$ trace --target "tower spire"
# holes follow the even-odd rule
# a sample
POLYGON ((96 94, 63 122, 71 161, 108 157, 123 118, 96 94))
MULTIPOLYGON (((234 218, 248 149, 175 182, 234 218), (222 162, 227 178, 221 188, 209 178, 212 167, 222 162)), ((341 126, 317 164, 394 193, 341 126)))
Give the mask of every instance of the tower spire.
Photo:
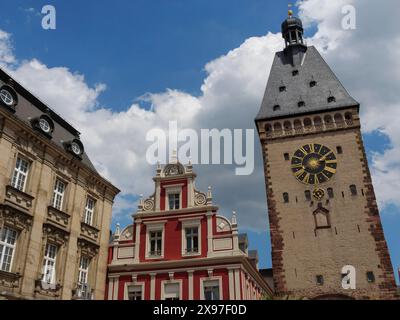
POLYGON ((293 16, 292 4, 288 4, 288 16, 282 24, 282 36, 285 40, 285 44, 286 48, 291 47, 306 47, 303 39, 303 35, 304 31, 301 19, 293 16))

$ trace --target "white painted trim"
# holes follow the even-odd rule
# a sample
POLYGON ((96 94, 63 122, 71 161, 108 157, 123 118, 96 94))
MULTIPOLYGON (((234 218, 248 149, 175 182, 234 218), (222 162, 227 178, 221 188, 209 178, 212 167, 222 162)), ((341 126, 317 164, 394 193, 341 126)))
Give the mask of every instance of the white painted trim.
POLYGON ((165 184, 161 187, 165 189, 171 188, 174 188, 179 189, 179 187, 183 187, 184 185, 184 183, 180 183, 176 184, 166 184, 165 186, 165 184))
POLYGON ((200 300, 205 300, 204 293, 204 282, 217 280, 219 283, 219 300, 223 300, 223 289, 222 280, 222 276, 214 276, 210 277, 201 277, 200 280, 200 300))
POLYGON ((189 300, 193 300, 194 294, 194 285, 193 276, 194 270, 189 270, 187 271, 188 275, 188 296, 189 300))
POLYGON ((139 256, 140 254, 140 238, 141 226, 141 222, 137 222, 136 225, 135 243, 135 250, 134 259, 135 263, 138 263, 140 260, 139 256))
POLYGON ((113 285, 113 300, 118 300, 118 296, 119 282, 119 276, 118 278, 114 278, 113 285))
POLYGON ((182 195, 183 197, 182 187, 176 187, 176 185, 168 185, 162 187, 165 188, 165 211, 175 210, 179 210, 182 209, 182 195), (179 193, 179 208, 177 209, 170 209, 169 206, 169 194, 177 194, 175 193, 179 193))
POLYGON ((213 252, 213 236, 212 221, 213 213, 209 211, 208 213, 207 211, 207 232, 208 244, 207 257, 212 256, 213 252))
MULTIPOLYGON (((132 275, 132 272, 137 275, 149 275, 150 270, 144 271, 136 270, 134 271, 119 272, 115 272, 109 271, 111 272, 110 277, 112 276, 117 277, 121 276, 132 275)), ((188 266, 179 267, 178 265, 178 267, 171 269, 172 268, 166 269, 158 269, 158 266, 157 269, 157 273, 161 274, 162 273, 179 272, 183 272, 187 271, 188 266)), ((219 269, 239 269, 241 268, 240 264, 231 264, 227 265, 213 264, 212 267, 214 270, 219 269)), ((189 266, 190 270, 197 271, 206 271, 210 269, 210 266, 197 267, 189 266)))
POLYGON ((180 219, 181 223, 181 234, 182 240, 181 253, 183 257, 193 256, 197 256, 201 255, 202 250, 201 233, 201 218, 193 219, 189 219, 185 218, 187 219, 180 219), (198 252, 190 253, 187 252, 186 234, 185 229, 191 227, 197 227, 198 229, 198 252))
POLYGON ((143 222, 146 226, 146 238, 145 257, 147 259, 160 259, 164 258, 165 240, 165 226, 166 220, 162 220, 164 221, 151 222, 151 223, 147 222, 143 222), (152 232, 153 231, 161 231, 162 235, 161 236, 161 256, 150 256, 150 232, 152 232))
POLYGON ((229 300, 234 300, 235 298, 234 284, 234 280, 233 269, 228 269, 229 285, 229 300))
POLYGON ((165 300, 165 284, 169 284, 178 283, 179 285, 179 300, 182 300, 183 287, 182 282, 183 282, 182 279, 175 279, 173 280, 162 280, 161 283, 161 300, 165 300))
POLYGON ((156 275, 157 274, 154 273, 150 274, 151 279, 150 282, 150 300, 155 300, 155 289, 156 279, 156 275))
POLYGON ((161 190, 160 186, 160 182, 158 181, 156 181, 156 187, 154 199, 155 203, 155 211, 159 211, 160 209, 161 190))
POLYGON ((240 300, 241 299, 240 294, 240 276, 239 274, 240 270, 239 268, 234 270, 235 282, 235 298, 236 300, 240 300))
POLYGON ((112 300, 113 296, 113 285, 114 279, 109 277, 108 280, 108 291, 107 300, 112 300))
POLYGON ((131 281, 133 282, 127 282, 125 283, 124 292, 124 300, 128 300, 129 299, 128 294, 128 287, 131 286, 141 286, 141 300, 144 300, 145 294, 145 282, 141 281, 142 282, 135 281, 131 281))
POLYGON ((189 178, 188 181, 188 192, 187 196, 188 200, 188 207, 193 207, 194 205, 194 188, 193 183, 194 185, 193 178, 189 178))
POLYGON ((147 220, 142 222, 144 225, 149 226, 150 229, 152 226, 153 225, 164 224, 169 220, 165 220, 165 219, 163 220, 153 220, 147 221, 147 220))

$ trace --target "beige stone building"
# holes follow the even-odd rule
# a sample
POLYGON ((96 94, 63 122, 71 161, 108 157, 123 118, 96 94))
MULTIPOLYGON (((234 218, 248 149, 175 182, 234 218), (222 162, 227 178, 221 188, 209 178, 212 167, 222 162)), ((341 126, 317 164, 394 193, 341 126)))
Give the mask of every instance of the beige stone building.
POLYGON ((256 119, 264 160, 265 177, 271 238, 274 286, 277 293, 319 299, 379 299, 394 298, 396 290, 393 269, 380 218, 360 129, 359 103, 351 97, 315 48, 306 46, 303 40, 303 29, 301 20, 291 16, 282 23, 282 32, 286 46, 283 51, 276 53, 260 111, 256 119))
POLYGON ((84 147, 79 138, 79 132, 2 70, 0 70, 0 299, 103 299, 106 280, 107 254, 113 201, 119 190, 98 174, 84 151, 84 147))

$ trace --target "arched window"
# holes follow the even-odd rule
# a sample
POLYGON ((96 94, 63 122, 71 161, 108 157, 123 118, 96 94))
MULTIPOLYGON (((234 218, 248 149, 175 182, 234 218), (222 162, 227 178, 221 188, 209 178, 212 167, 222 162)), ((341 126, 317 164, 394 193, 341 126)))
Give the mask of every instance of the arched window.
POLYGON ((334 193, 332 188, 328 188, 327 191, 329 199, 330 198, 334 198, 334 193))
POLYGON ((329 125, 332 124, 332 117, 330 115, 326 115, 324 118, 324 120, 325 124, 329 125))
POLYGON ((308 190, 307 190, 303 193, 305 193, 305 197, 306 201, 311 201, 311 192, 308 190))
POLYGON ((322 119, 320 117, 316 117, 312 120, 314 120, 314 125, 317 126, 321 126, 322 124, 322 119))
POLYGON ((344 122, 343 119, 342 115, 338 113, 334 115, 334 117, 335 123, 340 124, 342 124, 344 122))
POLYGON ((304 124, 305 128, 311 128, 312 124, 311 119, 309 118, 305 118, 304 120, 304 124))
POLYGON ((272 131, 272 126, 270 124, 266 124, 265 129, 266 133, 271 133, 272 131))
POLYGON ((282 131, 282 128, 281 123, 278 122, 274 124, 274 131, 279 132, 277 131, 282 131))
POLYGON ((356 194, 357 196, 357 189, 355 185, 353 184, 354 185, 350 185, 350 189, 351 195, 355 196, 356 194))
POLYGON ((285 121, 284 124, 284 130, 286 131, 290 131, 292 130, 292 126, 291 122, 287 121, 285 121))
POLYGON ((301 121, 297 119, 294 121, 294 129, 297 131, 301 131, 302 127, 301 121))
POLYGON ((346 112, 345 115, 345 119, 348 120, 352 120, 352 116, 351 112, 346 112))
POLYGON ((284 203, 288 203, 289 201, 289 197, 288 193, 284 192, 286 193, 283 193, 283 199, 284 203))

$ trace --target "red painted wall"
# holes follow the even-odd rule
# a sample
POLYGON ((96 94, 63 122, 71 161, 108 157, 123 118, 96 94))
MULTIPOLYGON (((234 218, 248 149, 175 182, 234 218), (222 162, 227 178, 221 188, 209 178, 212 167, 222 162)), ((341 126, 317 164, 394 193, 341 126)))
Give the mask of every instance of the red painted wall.
POLYGON ((188 191, 187 184, 187 180, 172 180, 174 181, 170 181, 161 183, 160 198, 160 210, 162 211, 166 210, 165 205, 166 198, 165 200, 166 195, 165 188, 162 187, 165 186, 177 184, 183 184, 182 189, 182 208, 187 208, 187 189, 188 191))

